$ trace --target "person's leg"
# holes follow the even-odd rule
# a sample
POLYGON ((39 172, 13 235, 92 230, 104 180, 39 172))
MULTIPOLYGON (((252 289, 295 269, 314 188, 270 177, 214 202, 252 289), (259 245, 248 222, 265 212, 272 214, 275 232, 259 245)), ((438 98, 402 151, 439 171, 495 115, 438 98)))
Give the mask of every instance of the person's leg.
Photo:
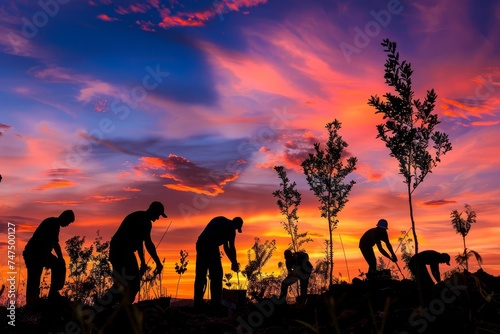
POLYGON ((111 306, 118 302, 125 301, 132 303, 134 300, 136 295, 140 288, 140 283, 139 270, 134 252, 123 252, 119 254, 115 253, 110 255, 110 261, 112 265, 113 273, 113 287, 107 292, 112 295, 113 299, 110 305, 111 306))
POLYGON ((129 277, 129 281, 130 286, 128 290, 129 292, 129 303, 133 303, 136 297, 140 290, 140 285, 141 279, 139 271, 139 267, 134 253, 131 253, 127 258, 126 273, 129 277))
POLYGON ((288 291, 289 286, 297 282, 298 281, 298 277, 289 275, 282 281, 280 294, 279 299, 286 298, 288 291))
POLYGON ((369 273, 377 271, 376 270, 376 258, 372 247, 368 247, 370 248, 362 248, 361 250, 362 254, 369 266, 369 270, 368 271, 369 273))
POLYGON ((194 300, 195 306, 203 305, 203 299, 207 283, 208 260, 207 257, 207 251, 203 246, 196 244, 196 260, 195 271, 194 294, 194 300))
POLYGON ((46 267, 51 269, 51 283, 49 291, 49 297, 56 296, 60 296, 58 291, 62 289, 64 285, 66 276, 66 269, 65 262, 52 254, 50 254, 47 261, 46 267))
POLYGON ((300 279, 300 285, 301 297, 305 299, 307 297, 309 278, 311 276, 303 274, 306 275, 300 279))
POLYGON ((28 258, 25 255, 25 262, 27 269, 27 273, 26 296, 26 305, 31 306, 39 300, 40 288, 40 279, 42 274, 43 268, 43 264, 37 262, 37 260, 28 258))
POLYGON ((218 246, 217 247, 213 247, 208 251, 209 261, 208 269, 210 277, 210 286, 211 298, 210 302, 214 304, 220 304, 222 295, 222 288, 223 270, 221 260, 220 252, 218 246))

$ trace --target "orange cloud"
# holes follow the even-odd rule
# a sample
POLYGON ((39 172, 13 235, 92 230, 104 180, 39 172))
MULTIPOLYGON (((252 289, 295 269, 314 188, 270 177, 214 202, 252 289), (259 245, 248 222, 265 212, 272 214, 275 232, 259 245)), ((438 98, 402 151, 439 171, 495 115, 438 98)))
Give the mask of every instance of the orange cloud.
POLYGON ((35 189, 41 191, 59 188, 62 188, 73 187, 77 185, 77 183, 71 180, 64 180, 54 179, 43 185, 35 189))
MULTIPOLYGON (((441 98, 450 108, 454 110, 456 108, 460 109, 467 112, 471 116, 479 117, 480 119, 484 115, 494 115, 493 110, 493 106, 484 103, 484 101, 480 103, 474 103, 474 100, 461 102, 457 100, 445 98, 441 98)), ((461 116, 466 118, 468 117, 461 112, 461 116)))
MULTIPOLYGON (((152 170, 155 171, 159 170, 165 172, 153 175, 159 178, 177 182, 173 184, 171 183, 164 184, 165 188, 186 192, 191 192, 215 196, 224 192, 223 187, 228 183, 237 179, 239 174, 237 171, 220 171, 201 167, 185 158, 173 154, 169 154, 168 158, 148 157, 143 157, 139 160, 143 161, 134 167, 134 171, 142 173, 152 170)), ((247 163, 241 159, 236 164, 240 165, 247 163)))
POLYGON ((72 200, 54 200, 52 201, 35 201, 36 203, 45 204, 52 204, 60 206, 73 206, 80 205, 81 203, 80 201, 72 200))

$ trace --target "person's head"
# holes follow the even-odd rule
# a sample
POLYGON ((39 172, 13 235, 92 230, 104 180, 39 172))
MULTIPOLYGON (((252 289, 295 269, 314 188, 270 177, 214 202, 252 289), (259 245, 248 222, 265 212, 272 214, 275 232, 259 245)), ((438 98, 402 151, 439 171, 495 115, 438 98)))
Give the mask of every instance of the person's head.
POLYGON ((377 223, 376 227, 382 228, 387 230, 388 228, 388 224, 387 220, 383 219, 380 219, 377 223))
POLYGON ((239 233, 242 233, 242 229, 243 221, 241 217, 236 217, 232 219, 233 224, 235 228, 236 229, 237 229, 239 233))
POLYGON ((450 263, 450 260, 451 258, 449 254, 445 253, 441 253, 440 255, 440 259, 439 262, 442 263, 446 263, 449 267, 450 263))
POLYGON ((161 216, 165 218, 167 218, 167 216, 164 212, 164 208, 163 204, 157 201, 155 201, 151 203, 147 211, 149 214, 150 218, 152 221, 156 221, 161 216))
POLYGON ((293 254, 291 250, 288 249, 284 251, 284 256, 285 260, 288 260, 292 258, 293 256, 293 254))
POLYGON ((65 210, 60 214, 58 218, 60 222, 60 226, 63 227, 65 227, 74 222, 75 218, 74 212, 71 210, 65 210))

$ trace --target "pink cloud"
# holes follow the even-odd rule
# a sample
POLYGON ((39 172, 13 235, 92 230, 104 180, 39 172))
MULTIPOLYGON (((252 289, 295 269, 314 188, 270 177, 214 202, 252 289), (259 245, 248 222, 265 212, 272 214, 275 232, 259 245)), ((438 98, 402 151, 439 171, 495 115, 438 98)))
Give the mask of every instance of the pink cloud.
POLYGON ((109 22, 116 21, 119 19, 117 18, 111 17, 106 14, 100 14, 96 17, 99 19, 103 21, 109 22))
POLYGON ((438 206, 450 204, 454 204, 457 203, 456 201, 452 200, 438 199, 440 200, 432 200, 424 202, 423 204, 427 206, 438 206))
POLYGON ((121 189, 128 192, 141 192, 141 190, 139 188, 125 187, 121 189))
POLYGON ((184 12, 186 13, 179 12, 172 15, 169 13, 161 12, 162 21, 157 25, 160 27, 166 29, 178 26, 184 26, 199 27, 204 26, 206 22, 212 19, 217 15, 221 15, 229 11, 238 11, 242 8, 252 7, 267 3, 267 0, 223 0, 214 2, 211 7, 207 8, 207 9, 195 12, 184 12))
POLYGON ((130 199, 129 197, 121 197, 110 195, 104 196, 106 195, 90 195, 85 198, 85 200, 94 200, 100 203, 108 203, 119 202, 130 199))

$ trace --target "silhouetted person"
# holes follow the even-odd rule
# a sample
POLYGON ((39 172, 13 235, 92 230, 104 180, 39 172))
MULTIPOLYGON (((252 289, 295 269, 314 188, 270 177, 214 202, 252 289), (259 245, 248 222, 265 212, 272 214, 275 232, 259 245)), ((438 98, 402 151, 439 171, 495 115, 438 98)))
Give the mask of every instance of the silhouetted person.
POLYGON ((290 251, 292 250, 285 250, 284 255, 285 259, 285 263, 288 273, 287 277, 282 281, 280 294, 279 299, 286 298, 288 291, 288 287, 300 280, 300 292, 299 301, 305 301, 307 294, 309 280, 313 267, 309 261, 309 257, 307 253, 303 251, 295 252, 290 251))
POLYGON ((130 303, 134 302, 136 296, 140 289, 140 283, 141 277, 147 269, 147 266, 144 255, 143 244, 150 255, 156 264, 155 274, 161 273, 163 266, 157 254, 155 246, 151 239, 152 222, 158 220, 160 216, 167 218, 162 203, 155 201, 150 204, 149 208, 145 211, 137 211, 127 215, 110 241, 110 246, 109 259, 112 266, 114 283, 110 291, 114 303, 118 301, 116 293, 121 286, 125 294, 121 296, 123 301, 130 303), (137 252, 140 260, 140 268, 137 262, 135 252, 137 252))
POLYGON ((198 238, 196 245, 196 271, 194 287, 194 306, 198 308, 204 306, 203 297, 206 289, 207 281, 207 270, 210 277, 211 306, 219 306, 221 301, 223 272, 219 247, 222 244, 225 253, 231 262, 231 270, 238 272, 239 266, 237 259, 235 244, 236 230, 241 234, 243 222, 242 218, 236 217, 231 220, 223 216, 219 216, 212 219, 205 228, 198 238))
POLYGON ((60 297, 58 290, 63 288, 66 276, 66 265, 64 260, 59 242, 59 237, 60 227, 65 227, 74 222, 75 216, 73 210, 67 210, 61 213, 59 217, 51 217, 47 218, 41 222, 24 248, 23 255, 27 270, 26 305, 31 306, 39 300, 40 288, 40 280, 44 266, 51 269, 51 281, 48 298, 60 297), (57 256, 52 253, 53 249, 57 256))
POLYGON ((439 266, 440 263, 445 263, 450 266, 450 255, 446 253, 440 253, 436 251, 432 250, 427 250, 418 253, 411 258, 408 264, 409 269, 417 280, 420 280, 421 285, 423 289, 427 289, 433 286, 434 282, 429 274, 426 266, 429 264, 432 275, 438 283, 441 281, 439 266))
POLYGON ((380 219, 375 227, 368 230, 364 233, 360 240, 359 245, 362 254, 369 266, 368 273, 372 273, 376 271, 376 266, 377 264, 375 254, 373 250, 373 246, 376 245, 380 253, 386 257, 394 262, 398 260, 389 241, 387 230, 388 228, 388 222, 384 219, 380 219), (391 255, 388 254, 382 247, 381 242, 384 242, 391 255))

